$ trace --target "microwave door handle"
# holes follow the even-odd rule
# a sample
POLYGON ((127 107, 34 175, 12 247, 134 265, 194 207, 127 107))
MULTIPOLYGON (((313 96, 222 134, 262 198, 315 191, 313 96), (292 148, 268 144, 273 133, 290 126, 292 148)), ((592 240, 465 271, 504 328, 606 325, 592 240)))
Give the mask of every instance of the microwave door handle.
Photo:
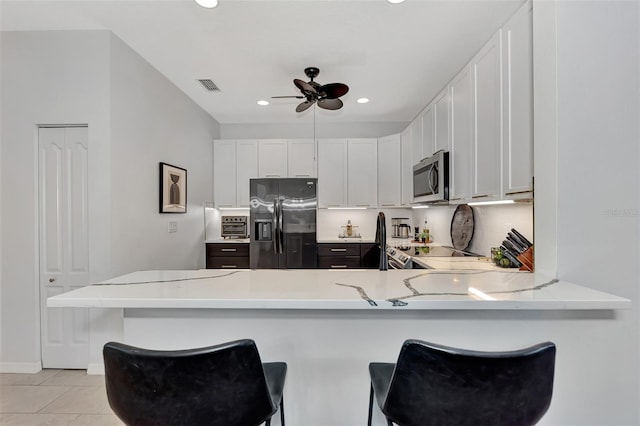
POLYGON ((434 184, 436 180, 437 179, 434 179, 435 172, 436 174, 435 167, 434 168, 433 166, 429 168, 428 179, 428 185, 430 190, 430 194, 434 195, 436 192, 436 188, 434 188, 434 184))

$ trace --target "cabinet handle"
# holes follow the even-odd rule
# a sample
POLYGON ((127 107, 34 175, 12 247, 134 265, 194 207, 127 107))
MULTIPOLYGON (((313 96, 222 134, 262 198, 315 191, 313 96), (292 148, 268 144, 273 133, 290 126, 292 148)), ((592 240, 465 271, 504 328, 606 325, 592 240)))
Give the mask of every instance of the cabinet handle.
POLYGON ((381 204, 381 206, 394 206, 397 204, 393 203, 385 203, 381 204))
POLYGON ((294 176, 299 177, 310 177, 310 175, 308 174, 297 174, 294 176))
POLYGON ((230 208, 234 206, 230 204, 218 204, 217 207, 219 208, 221 207, 226 208, 230 208))
POLYGON ((370 207, 370 205, 368 204, 357 204, 354 206, 359 207, 370 207))
POLYGON ((238 250, 235 248, 222 248, 221 251, 224 252, 235 252, 238 250))
POLYGON ((531 193, 534 191, 530 190, 527 190, 523 191, 518 191, 510 192, 506 192, 505 195, 511 195, 524 194, 531 193))
POLYGON ((347 265, 331 265, 331 269, 343 268, 347 268, 347 265))
POLYGON ((266 176, 267 178, 280 177, 280 175, 278 174, 267 174, 266 176))
POLYGON ((221 265, 221 268, 237 268, 237 265, 221 265))
POLYGON ((331 252, 345 252, 348 250, 345 248, 330 248, 331 252))
POLYGON ((471 197, 475 199, 478 198, 485 198, 490 196, 488 195, 479 195, 475 196, 473 196, 471 197))

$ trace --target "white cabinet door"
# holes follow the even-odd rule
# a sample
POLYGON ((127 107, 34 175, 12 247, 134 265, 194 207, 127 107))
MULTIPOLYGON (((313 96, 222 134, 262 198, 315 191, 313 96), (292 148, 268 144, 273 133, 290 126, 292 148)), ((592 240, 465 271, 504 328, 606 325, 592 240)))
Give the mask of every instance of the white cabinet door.
POLYGON ((500 197, 501 191, 501 30, 499 30, 481 50, 472 61, 475 84, 475 114, 474 121, 475 135, 472 148, 473 152, 472 175, 472 199, 494 199, 500 197))
POLYGON ((397 207, 401 205, 401 143, 400 134, 396 134, 378 139, 378 204, 381 208, 390 207, 397 207))
POLYGON ((218 208, 223 207, 236 207, 236 140, 215 140, 213 144, 213 181, 214 195, 213 193, 214 206, 218 208))
POLYGON ((426 107, 421 116, 422 118, 422 157, 419 159, 425 158, 430 156, 434 153, 435 143, 435 114, 434 103, 431 103, 426 107))
POLYGON ((450 143, 450 97, 448 87, 445 88, 435 99, 434 104, 433 102, 435 128, 434 133, 434 152, 441 150, 448 151, 450 143))
POLYGON ((362 138, 364 139, 349 139, 348 144, 348 165, 347 169, 348 199, 348 205, 351 207, 377 207, 377 139, 362 138))
POLYGON ((418 162, 412 151, 412 146, 411 127, 407 127, 401 134, 401 204, 404 206, 409 206, 413 201, 413 165, 418 162))
POLYGON ((318 153, 318 205, 321 208, 334 207, 347 207, 347 139, 319 139, 317 143, 318 153))
POLYGON ((249 207, 250 193, 250 179, 258 177, 258 145, 257 140, 236 140, 236 206, 243 208, 249 207))
POLYGON ((533 103, 532 54, 532 3, 528 2, 513 16, 503 29, 503 110, 504 114, 503 141, 503 195, 507 198, 528 198, 532 196, 533 184, 533 103))
POLYGON ((411 128, 411 139, 412 151, 416 163, 421 160, 424 156, 422 150, 422 113, 417 118, 413 120, 409 127, 411 128))
POLYGON ((450 155, 450 178, 449 182, 450 202, 464 202, 470 198, 471 190, 471 165, 473 130, 473 102, 472 69, 468 65, 450 82, 451 104, 451 121, 452 125, 450 155))
POLYGON ((292 140, 288 140, 288 149, 287 151, 288 159, 287 163, 288 167, 288 177, 317 177, 316 166, 316 153, 314 140, 310 139, 294 139, 292 140))
POLYGON ((258 172, 260 177, 286 177, 288 172, 287 169, 287 140, 274 139, 272 140, 258 140, 258 172))

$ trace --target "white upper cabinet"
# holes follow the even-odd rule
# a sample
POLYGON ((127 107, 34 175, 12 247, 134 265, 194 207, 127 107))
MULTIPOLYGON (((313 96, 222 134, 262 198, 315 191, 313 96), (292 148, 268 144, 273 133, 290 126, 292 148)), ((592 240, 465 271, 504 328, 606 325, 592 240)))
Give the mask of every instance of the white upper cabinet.
POLYGON ((288 177, 317 177, 316 164, 316 146, 313 139, 293 139, 287 141, 288 147, 287 153, 288 157, 287 163, 288 167, 288 177))
POLYGON ((236 140, 215 140, 213 144, 213 184, 214 192, 213 197, 215 207, 236 207, 236 140))
POLYGON ((401 134, 401 204, 404 206, 408 206, 413 203, 413 166, 418 160, 416 155, 415 157, 412 151, 412 138, 411 133, 412 129, 409 125, 401 134))
POLYGON ((473 132, 473 84, 471 67, 467 66, 450 82, 451 106, 451 122, 452 126, 450 148, 450 172, 449 187, 450 201, 454 203, 465 202, 470 198, 471 190, 471 163, 473 132))
POLYGON ((531 198, 533 188, 533 108, 532 49, 532 2, 527 2, 509 21, 503 29, 502 37, 503 45, 503 109, 504 113, 503 130, 503 195, 507 198, 531 198))
POLYGON ((318 153, 318 205, 321 208, 334 207, 347 207, 347 139, 319 139, 317 143, 318 153))
POLYGON ((258 169, 259 177, 287 177, 288 173, 287 160, 287 141, 279 139, 270 139, 266 140, 258 140, 258 169))
POLYGON ((348 165, 347 169, 348 173, 347 177, 348 191, 348 207, 377 207, 377 139, 373 138, 364 138, 362 139, 348 139, 348 165))
POLYGON ((435 114, 434 103, 430 103, 421 114, 422 120, 422 155, 416 162, 422 159, 430 156, 434 153, 435 143, 435 114))
POLYGON ((250 193, 249 179, 258 177, 258 144, 257 140, 236 140, 236 186, 237 190, 236 197, 236 207, 240 207, 245 208, 249 207, 250 193))
POLYGON ((434 133, 434 148, 433 152, 436 152, 440 150, 448 151, 450 143, 450 96, 448 88, 447 86, 435 99, 433 103, 434 117, 435 126, 434 133))
POLYGON ((472 199, 495 199, 501 196, 501 78, 501 30, 499 30, 474 58, 471 63, 475 84, 475 104, 474 125, 475 133, 472 148, 472 199))
POLYGON ((425 157, 423 155, 422 142, 422 115, 417 116, 409 126, 411 130, 411 139, 412 153, 416 159, 416 163, 425 157))
POLYGON ((386 207, 399 207, 401 203, 401 141, 400 134, 396 134, 378 139, 378 205, 383 208, 386 207))

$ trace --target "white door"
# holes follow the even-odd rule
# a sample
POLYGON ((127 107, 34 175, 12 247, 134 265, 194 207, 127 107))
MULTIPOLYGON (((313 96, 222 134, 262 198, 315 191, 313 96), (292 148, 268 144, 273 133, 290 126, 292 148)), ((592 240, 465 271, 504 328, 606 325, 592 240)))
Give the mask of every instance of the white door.
POLYGON ((87 368, 89 355, 88 308, 47 308, 46 298, 87 285, 89 281, 88 218, 88 134, 86 126, 65 128, 39 128, 39 216, 41 339, 42 361, 43 368, 87 368))

